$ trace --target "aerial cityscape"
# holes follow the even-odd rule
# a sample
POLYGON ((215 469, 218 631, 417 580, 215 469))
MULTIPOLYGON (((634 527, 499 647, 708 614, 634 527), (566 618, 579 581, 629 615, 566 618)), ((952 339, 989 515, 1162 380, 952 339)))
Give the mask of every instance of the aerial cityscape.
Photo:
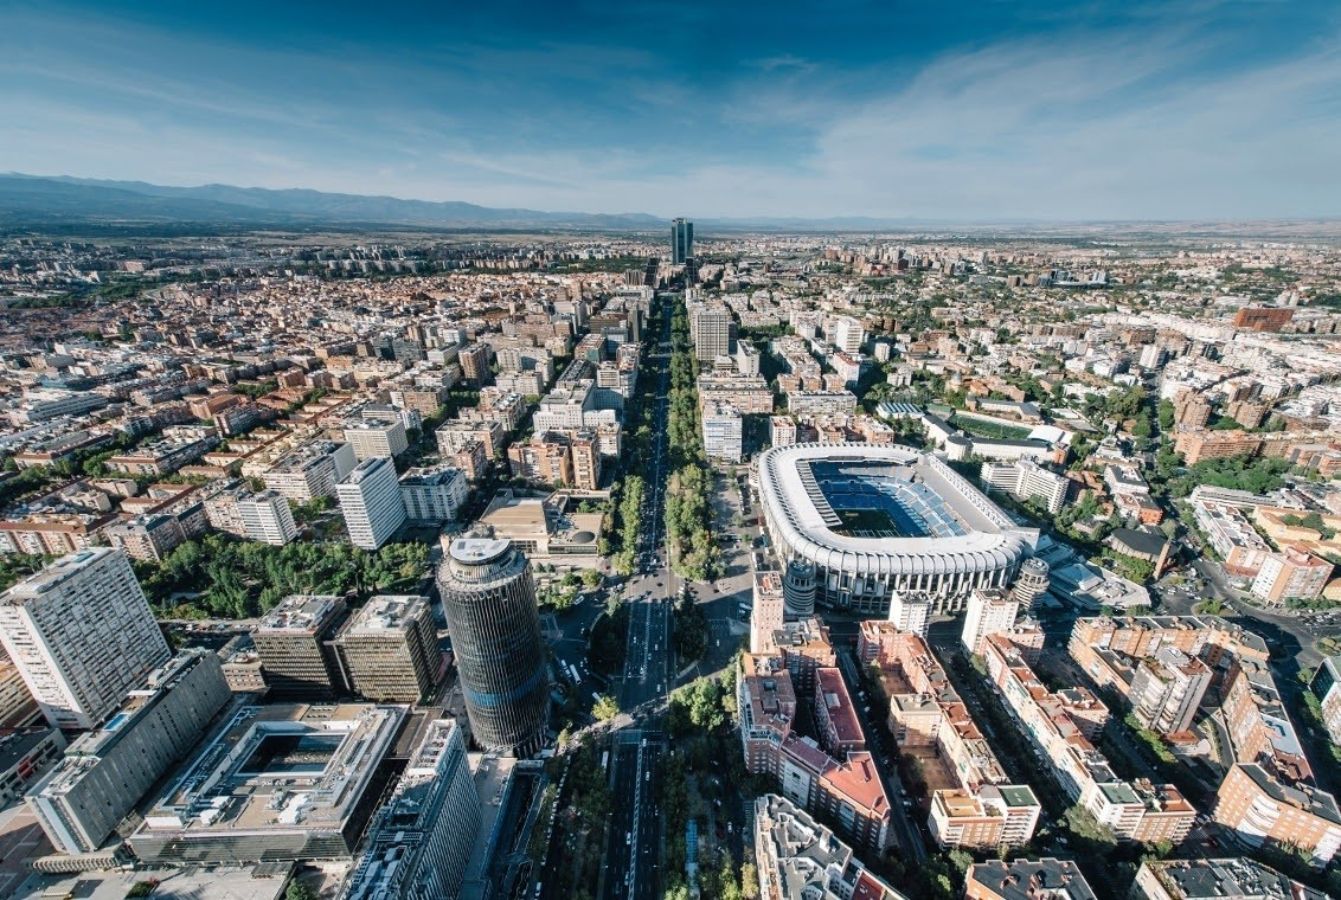
POLYGON ((388 11, 243 3, 13 5, 1 41, 9 137, 0 147, 0 897, 96 900, 1319 900, 1341 896, 1341 218, 1336 11, 1309 4, 1029 4, 835 11, 657 6, 388 11))

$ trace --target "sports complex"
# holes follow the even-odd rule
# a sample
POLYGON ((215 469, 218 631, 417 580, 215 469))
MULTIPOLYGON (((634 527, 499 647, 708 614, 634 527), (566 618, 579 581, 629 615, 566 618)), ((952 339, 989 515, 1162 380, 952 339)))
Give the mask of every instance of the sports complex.
POLYGON ((964 608, 968 593, 975 587, 1006 586, 1036 541, 1037 531, 1015 524, 996 504, 938 457, 908 447, 809 443, 769 449, 758 462, 758 485, 768 531, 777 553, 784 561, 799 557, 815 564, 818 603, 873 615, 887 615, 893 591, 922 591, 936 598, 934 612, 958 612, 964 608))

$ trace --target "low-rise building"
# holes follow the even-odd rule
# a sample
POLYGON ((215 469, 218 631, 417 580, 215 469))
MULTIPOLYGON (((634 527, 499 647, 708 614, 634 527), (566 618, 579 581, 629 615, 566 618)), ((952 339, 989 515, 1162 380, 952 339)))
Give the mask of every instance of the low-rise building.
POLYGON ((1130 891, 1131 900, 1325 900, 1326 894, 1308 887, 1261 863, 1246 857, 1208 859, 1147 860, 1142 863, 1130 891))
POLYGON ((965 875, 964 900, 1096 900, 1096 897, 1075 861, 1050 858, 1039 859, 991 860, 970 865, 965 875))

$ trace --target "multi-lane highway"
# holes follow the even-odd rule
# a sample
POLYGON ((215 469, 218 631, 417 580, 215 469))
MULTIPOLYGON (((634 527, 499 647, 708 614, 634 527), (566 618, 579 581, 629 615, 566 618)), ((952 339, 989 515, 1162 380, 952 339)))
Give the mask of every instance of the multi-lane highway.
POLYGON ((603 898, 657 898, 662 895, 659 862, 663 838, 657 813, 661 757, 666 745, 659 727, 660 702, 672 686, 671 615, 676 590, 675 579, 668 567, 664 541, 664 502, 669 463, 667 424, 669 405, 670 303, 661 319, 661 333, 649 341, 647 351, 655 365, 650 369, 657 381, 654 402, 649 421, 654 437, 651 458, 644 461, 645 489, 637 572, 626 584, 624 595, 629 607, 629 626, 625 661, 617 696, 621 710, 636 712, 635 725, 615 734, 610 774, 614 802, 601 890, 603 898))

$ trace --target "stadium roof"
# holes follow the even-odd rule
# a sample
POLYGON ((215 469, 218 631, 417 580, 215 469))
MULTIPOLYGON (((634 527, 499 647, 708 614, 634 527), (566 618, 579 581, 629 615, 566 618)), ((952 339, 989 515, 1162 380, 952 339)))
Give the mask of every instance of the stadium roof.
POLYGON ((1014 524, 999 507, 936 456, 905 447, 871 445, 859 443, 832 444, 805 443, 767 450, 759 460, 759 482, 762 501, 785 541, 797 553, 821 565, 858 573, 928 575, 976 572, 1009 566, 1027 554, 1027 532, 1014 524), (809 463, 845 462, 901 467, 941 501, 942 509, 952 515, 964 533, 948 536, 855 537, 834 532, 835 518, 809 463))

